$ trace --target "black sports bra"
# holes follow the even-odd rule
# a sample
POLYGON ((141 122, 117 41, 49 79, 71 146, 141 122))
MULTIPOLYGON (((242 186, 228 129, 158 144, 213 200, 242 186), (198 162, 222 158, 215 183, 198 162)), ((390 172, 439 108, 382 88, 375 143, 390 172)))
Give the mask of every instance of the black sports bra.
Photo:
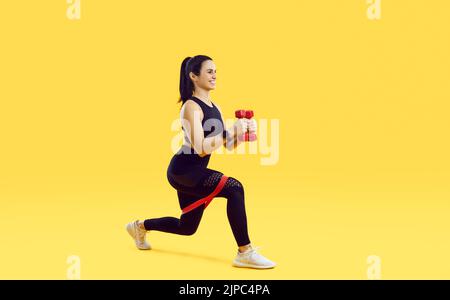
MULTIPOLYGON (((201 108, 203 113, 202 128, 203 126, 204 138, 208 137, 215 136, 219 134, 221 135, 223 134, 224 126, 220 112, 216 106, 212 102, 213 106, 209 106, 198 98, 193 95, 190 99, 197 103, 201 108)), ((189 141, 189 139, 186 140, 189 141)))

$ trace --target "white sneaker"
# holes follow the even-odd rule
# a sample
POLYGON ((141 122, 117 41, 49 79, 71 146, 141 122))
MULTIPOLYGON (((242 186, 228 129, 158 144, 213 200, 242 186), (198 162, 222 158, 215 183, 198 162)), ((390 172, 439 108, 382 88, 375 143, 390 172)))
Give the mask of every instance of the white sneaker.
POLYGON ((151 249, 151 246, 147 243, 146 238, 146 231, 145 229, 141 229, 138 225, 138 220, 135 221, 127 224, 126 228, 131 237, 135 240, 135 243, 138 249, 143 250, 147 250, 151 249))
POLYGON ((260 248, 259 247, 255 247, 248 250, 242 253, 238 251, 237 255, 233 262, 233 266, 238 267, 245 267, 249 268, 264 269, 273 268, 277 265, 276 264, 263 256, 256 251, 260 248))

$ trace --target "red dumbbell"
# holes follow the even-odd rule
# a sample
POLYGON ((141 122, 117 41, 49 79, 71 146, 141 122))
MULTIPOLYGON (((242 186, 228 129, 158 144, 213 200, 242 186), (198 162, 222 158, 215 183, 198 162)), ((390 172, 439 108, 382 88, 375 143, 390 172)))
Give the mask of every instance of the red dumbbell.
MULTIPOLYGON (((245 118, 247 119, 251 119, 254 115, 253 110, 236 110, 235 112, 235 116, 239 119, 245 118)), ((243 135, 238 137, 239 140, 242 141, 254 141, 257 139, 256 134, 257 133, 248 131, 243 135)))

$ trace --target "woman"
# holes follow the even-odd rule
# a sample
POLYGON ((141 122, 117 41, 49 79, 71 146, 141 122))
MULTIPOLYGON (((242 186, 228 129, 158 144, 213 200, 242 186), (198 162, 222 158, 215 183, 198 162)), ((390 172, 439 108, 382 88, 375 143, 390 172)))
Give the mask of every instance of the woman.
POLYGON ((255 120, 238 119, 229 130, 224 130, 224 125, 220 110, 210 97, 210 91, 215 89, 216 72, 215 65, 210 57, 202 55, 185 58, 181 66, 180 83, 180 98, 178 102, 182 102, 180 116, 184 134, 184 144, 171 160, 167 172, 167 177, 170 184, 176 189, 182 214, 180 218, 168 217, 149 219, 142 221, 137 220, 127 225, 127 230, 134 240, 138 249, 145 250, 152 248, 146 241, 146 232, 154 230, 182 235, 192 235, 196 232, 205 209, 214 197, 223 197, 227 199, 227 216, 238 247, 237 255, 233 262, 232 266, 263 269, 275 267, 276 264, 259 254, 256 248, 252 247, 248 235, 243 186, 236 178, 226 176, 220 172, 207 167, 212 152, 222 146, 233 149, 242 141, 238 137, 243 135, 248 129, 256 132, 256 124, 255 120))

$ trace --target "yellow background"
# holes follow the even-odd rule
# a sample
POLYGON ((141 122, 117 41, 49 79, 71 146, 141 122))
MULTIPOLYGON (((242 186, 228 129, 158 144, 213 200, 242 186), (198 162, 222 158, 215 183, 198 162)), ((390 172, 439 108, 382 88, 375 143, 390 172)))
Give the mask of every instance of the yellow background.
POLYGON ((381 20, 370 21, 366 14, 366 0, 274 1, 131 1, 81 0, 81 20, 70 20, 66 17, 67 1, 6 1, 0 3, 0 279, 65 279, 70 254, 81 257, 81 279, 367 279, 367 256, 380 256, 382 279, 450 279, 449 203, 450 195, 449 123, 450 71, 450 1, 383 0, 381 20), (123 227, 135 219, 180 215, 176 193, 166 180, 166 169, 172 154, 170 143, 176 133, 169 126, 178 116, 178 89, 181 60, 200 53, 213 57, 217 68, 217 90, 212 92, 212 100, 221 106, 225 118, 232 118, 236 108, 254 108, 256 118, 280 120, 280 158, 275 166, 260 165, 261 155, 213 155, 209 166, 244 182, 250 237, 254 245, 261 246, 261 253, 279 264, 275 269, 262 271, 230 267, 237 249, 227 219, 225 198, 217 198, 210 204, 195 235, 189 237, 150 231, 151 251, 137 251, 123 227))

